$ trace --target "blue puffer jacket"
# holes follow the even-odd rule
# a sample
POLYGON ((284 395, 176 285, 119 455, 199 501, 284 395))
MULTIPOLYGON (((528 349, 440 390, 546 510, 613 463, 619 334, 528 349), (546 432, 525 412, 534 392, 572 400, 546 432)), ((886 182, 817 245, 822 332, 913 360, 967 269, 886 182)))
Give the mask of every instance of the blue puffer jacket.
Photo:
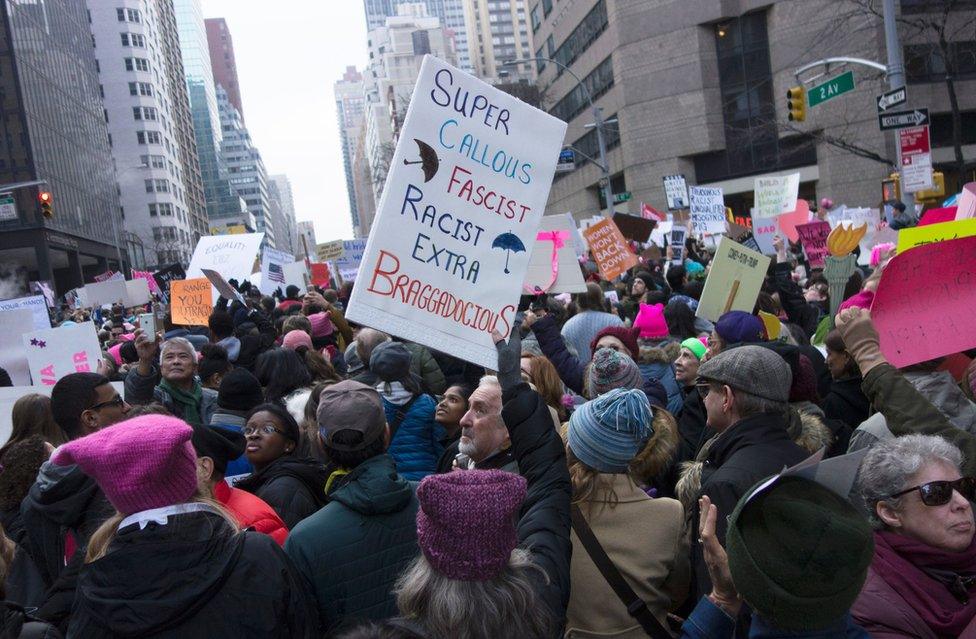
POLYGON ((667 409, 672 415, 679 416, 684 403, 684 399, 680 387, 676 381, 673 368, 670 364, 659 362, 652 362, 650 363, 639 363, 638 367, 644 379, 653 379, 658 381, 664 388, 667 394, 667 409))
MULTIPOLYGON (((443 447, 440 441, 445 435, 444 428, 434 421, 436 402, 430 395, 422 394, 415 397, 407 406, 406 414, 396 429, 387 452, 392 456, 396 464, 398 474, 406 480, 417 481, 428 475, 436 472, 438 460, 443 452, 443 447)), ((387 421, 392 432, 397 412, 402 408, 384 398, 383 403, 387 421)))

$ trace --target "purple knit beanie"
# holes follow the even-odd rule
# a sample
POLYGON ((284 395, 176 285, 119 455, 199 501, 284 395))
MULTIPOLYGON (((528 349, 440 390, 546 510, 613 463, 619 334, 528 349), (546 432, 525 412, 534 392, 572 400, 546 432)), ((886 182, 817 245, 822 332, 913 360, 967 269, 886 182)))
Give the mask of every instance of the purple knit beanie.
POLYGON ((152 414, 133 418, 72 441, 60 447, 50 459, 56 465, 77 464, 86 474, 93 478, 116 509, 126 515, 188 501, 197 490, 196 455, 191 443, 192 429, 182 420, 172 417, 152 414))
POLYGON ((417 512, 418 543, 424 555, 433 568, 448 578, 466 581, 485 581, 496 577, 508 564, 512 552, 517 545, 516 516, 526 494, 526 481, 522 476, 499 470, 468 470, 428 476, 422 480, 417 490, 420 507, 417 512))

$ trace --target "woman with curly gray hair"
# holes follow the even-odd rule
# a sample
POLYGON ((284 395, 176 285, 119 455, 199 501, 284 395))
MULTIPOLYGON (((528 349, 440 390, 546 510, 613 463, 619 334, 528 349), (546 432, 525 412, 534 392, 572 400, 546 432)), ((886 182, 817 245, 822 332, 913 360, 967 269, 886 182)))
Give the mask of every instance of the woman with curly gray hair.
POLYGON ((870 510, 871 521, 875 528, 875 554, 864 588, 851 610, 854 620, 875 638, 937 638, 962 636, 976 616, 976 548, 974 520, 971 503, 976 497, 976 478, 961 476, 962 455, 958 448, 939 436, 909 435, 877 443, 862 462, 858 480, 859 493, 870 510))

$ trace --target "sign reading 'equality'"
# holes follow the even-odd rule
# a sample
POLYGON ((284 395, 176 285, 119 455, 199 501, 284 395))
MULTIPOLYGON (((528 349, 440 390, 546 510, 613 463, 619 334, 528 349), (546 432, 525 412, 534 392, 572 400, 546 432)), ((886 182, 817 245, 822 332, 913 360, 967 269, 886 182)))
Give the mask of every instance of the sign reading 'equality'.
POLYGON ((490 334, 493 329, 507 336, 512 327, 529 260, 529 250, 534 246, 567 124, 429 55, 424 58, 346 314, 348 320, 380 329, 493 369, 497 367, 497 353, 490 334))

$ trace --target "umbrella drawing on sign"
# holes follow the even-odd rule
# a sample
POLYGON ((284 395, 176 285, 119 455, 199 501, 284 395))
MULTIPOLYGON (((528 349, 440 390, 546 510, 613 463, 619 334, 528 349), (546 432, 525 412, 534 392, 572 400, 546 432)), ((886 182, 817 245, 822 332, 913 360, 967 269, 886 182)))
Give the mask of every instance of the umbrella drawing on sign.
POLYGON ((414 139, 419 148, 420 160, 409 161, 404 159, 404 165, 421 164, 425 176, 424 183, 429 182, 435 175, 439 167, 439 159, 435 150, 428 144, 416 138, 414 139))
POLYGON ((509 232, 501 234, 494 239, 492 243, 492 248, 500 248, 506 251, 505 274, 510 273, 508 266, 509 258, 511 252, 526 251, 524 244, 518 236, 509 232))

